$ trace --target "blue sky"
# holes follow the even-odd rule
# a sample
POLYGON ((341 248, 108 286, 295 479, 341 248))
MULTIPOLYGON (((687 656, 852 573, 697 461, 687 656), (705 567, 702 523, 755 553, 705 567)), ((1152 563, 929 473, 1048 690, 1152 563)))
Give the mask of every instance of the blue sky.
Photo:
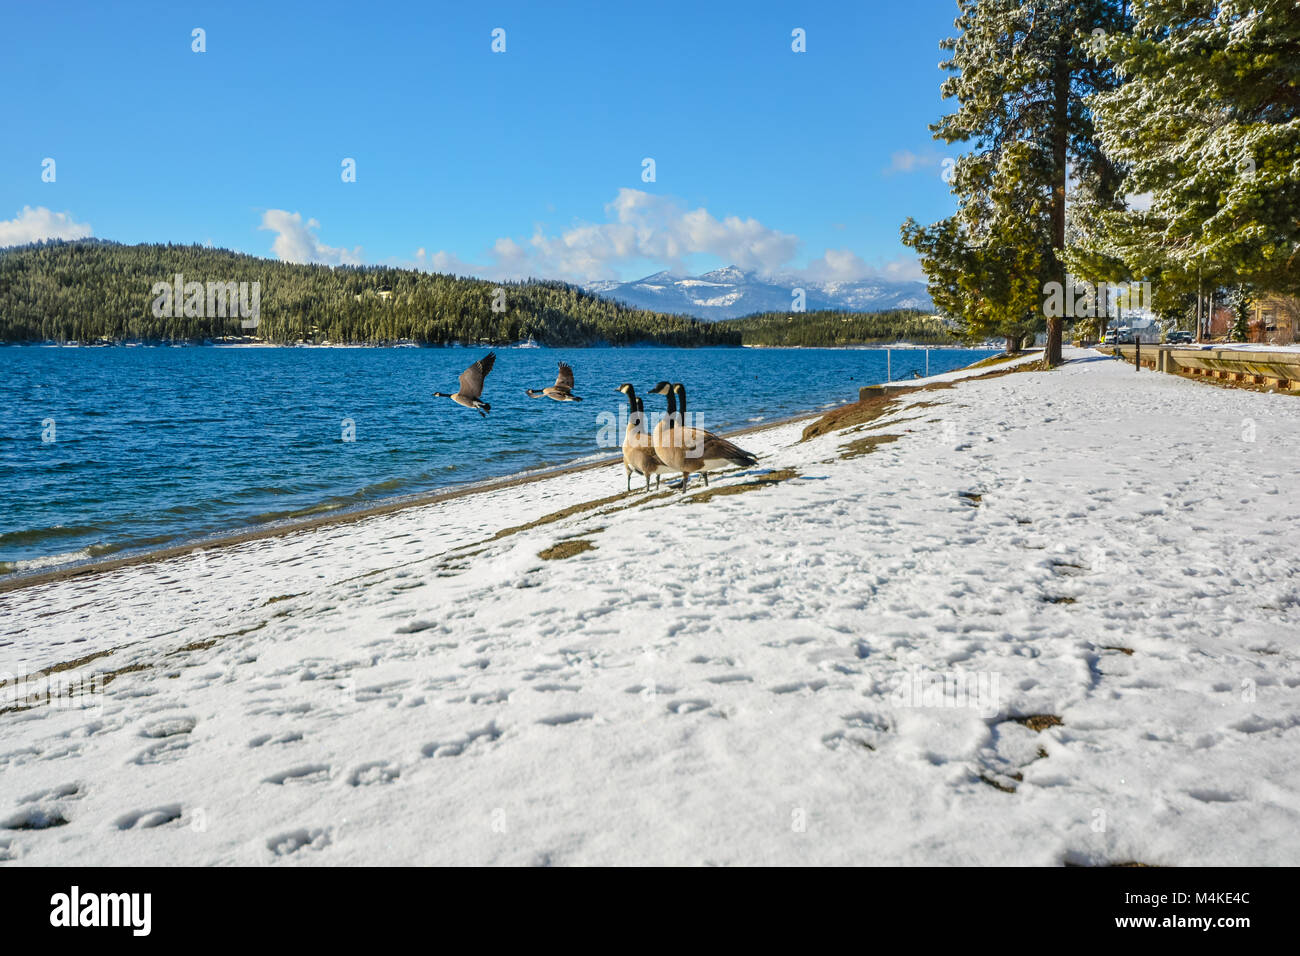
POLYGON ((500 277, 635 278, 662 268, 697 272, 726 264, 826 278, 918 274, 897 230, 909 214, 926 223, 948 214, 954 203, 939 172, 953 148, 933 141, 926 127, 942 113, 938 41, 951 33, 956 4, 947 0, 806 3, 660 2, 646 3, 434 3, 192 4, 10 3, 0 39, 0 81, 7 92, 5 131, 0 147, 0 245, 46 236, 92 235, 124 242, 198 242, 299 261, 389 263, 500 277), (793 29, 806 30, 807 53, 791 51, 793 29), (205 30, 206 53, 192 52, 192 29, 205 30), (356 182, 341 181, 343 159, 356 160, 356 182), (505 29, 505 53, 491 51, 493 28, 505 29), (44 159, 54 159, 55 182, 41 181, 44 159), (655 159, 655 182, 641 179, 646 157, 655 159))

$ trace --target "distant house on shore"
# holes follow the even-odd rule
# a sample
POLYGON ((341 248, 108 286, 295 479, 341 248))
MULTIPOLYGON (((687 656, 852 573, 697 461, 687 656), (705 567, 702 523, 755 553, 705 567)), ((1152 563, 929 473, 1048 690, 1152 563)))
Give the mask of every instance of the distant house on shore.
POLYGON ((1273 344, 1290 344, 1300 340, 1300 299, 1275 295, 1267 295, 1254 304, 1250 325, 1251 341, 1273 344))
MULTIPOLYGON (((369 293, 378 296, 382 301, 391 302, 393 295, 392 290, 387 289, 383 289, 369 293)), ((360 294, 354 294, 355 301, 362 301, 364 295, 360 294)))
MULTIPOLYGON (((1300 299, 1273 294, 1263 294, 1252 304, 1248 321, 1247 341, 1254 343, 1273 344, 1291 344, 1300 340, 1300 299)), ((1228 337, 1237 320, 1236 312, 1226 304, 1215 304, 1209 328, 1209 337, 1215 339, 1228 337)))
POLYGON ((1235 323, 1236 319, 1234 310, 1225 304, 1216 301, 1212 309, 1207 330, 1208 337, 1213 339, 1226 337, 1235 323))

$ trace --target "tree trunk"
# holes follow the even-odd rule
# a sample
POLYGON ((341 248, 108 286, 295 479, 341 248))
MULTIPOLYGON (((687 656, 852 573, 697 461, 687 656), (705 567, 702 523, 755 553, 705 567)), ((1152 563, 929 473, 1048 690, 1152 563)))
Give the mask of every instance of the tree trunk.
MULTIPOLYGON (((1070 90, 1069 40, 1062 42, 1058 48, 1054 79, 1054 97, 1052 125, 1053 183, 1051 208, 1052 246, 1055 261, 1056 280, 1065 288, 1066 278, 1063 255, 1065 245, 1067 157, 1070 90)), ((1048 368, 1062 364, 1063 316, 1047 316, 1045 358, 1048 368)))
POLYGON ((1021 337, 1018 335, 1011 335, 1006 337, 1006 354, 1011 355, 1018 354, 1021 349, 1021 337))

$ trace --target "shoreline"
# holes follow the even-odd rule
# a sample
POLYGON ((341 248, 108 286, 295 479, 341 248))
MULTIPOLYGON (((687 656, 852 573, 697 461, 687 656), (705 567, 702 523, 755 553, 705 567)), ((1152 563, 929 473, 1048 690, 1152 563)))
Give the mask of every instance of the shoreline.
POLYGON ((498 345, 487 343, 463 343, 429 344, 406 340, 383 343, 353 342, 307 342, 279 343, 260 340, 204 341, 187 341, 117 340, 104 342, 42 341, 38 342, 0 341, 0 348, 119 348, 136 347, 159 348, 262 348, 285 349, 392 349, 407 348, 430 349, 630 349, 660 348, 729 349, 751 348, 805 350, 852 350, 892 348, 966 350, 1000 349, 995 345, 968 345, 961 342, 934 343, 918 343, 902 340, 804 346, 800 345, 769 345, 756 343, 695 345, 669 345, 651 341, 617 345, 601 342, 585 343, 581 345, 550 345, 539 343, 531 345, 521 342, 498 345))
MULTIPOLYGON (((621 462, 621 455, 609 455, 594 461, 578 460, 533 472, 517 472, 477 482, 354 506, 322 515, 285 519, 281 522, 238 527, 199 538, 190 538, 160 547, 132 549, 99 558, 93 557, 0 576, 0 595, 38 586, 167 560, 201 551, 223 549, 253 542, 336 526, 480 494, 485 494, 613 465, 621 462)), ((854 404, 858 399, 849 398, 839 403, 762 423, 718 433, 725 437, 732 438, 822 417, 838 408, 854 404)), ((984 364, 994 355, 946 373, 938 373, 927 378, 881 383, 887 389, 912 389, 979 372, 984 364)), ((860 346, 838 346, 848 351, 860 346)))
MULTIPOLYGON (((204 550, 229 548, 248 543, 341 525, 481 494, 485 494, 614 465, 622 461, 621 456, 610 455, 595 461, 577 462, 533 472, 517 473, 438 491, 431 491, 408 497, 389 499, 318 516, 287 520, 283 523, 255 525, 203 538, 186 540, 159 548, 147 548, 100 559, 92 559, 10 574, 0 579, 0 595, 46 584, 105 573, 135 566, 160 562, 204 550)), ((732 438, 818 418, 853 401, 849 400, 829 407, 721 433, 725 437, 732 438)))

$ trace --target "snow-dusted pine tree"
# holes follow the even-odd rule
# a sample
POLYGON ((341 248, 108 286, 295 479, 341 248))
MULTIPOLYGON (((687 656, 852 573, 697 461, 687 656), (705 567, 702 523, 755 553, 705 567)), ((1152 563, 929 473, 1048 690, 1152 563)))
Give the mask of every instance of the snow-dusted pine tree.
POLYGON ((1300 55, 1300 6, 1293 0, 1214 2, 1210 0, 1146 0, 1134 7, 1132 29, 1102 38, 1103 53, 1114 61, 1125 82, 1090 99, 1102 148, 1128 171, 1124 191, 1149 197, 1149 207, 1102 216, 1115 252, 1136 272, 1163 274, 1168 285, 1249 283, 1254 289, 1300 292, 1300 55))
MULTIPOLYGON (((940 66, 953 74, 941 86, 945 98, 956 100, 956 110, 930 127, 938 139, 972 146, 956 163, 953 190, 958 197, 957 223, 920 229, 910 219, 904 227, 904 241, 918 249, 933 285, 934 277, 961 267, 958 261, 944 266, 928 257, 944 254, 942 238, 955 236, 985 251, 1005 240, 1008 223, 987 218, 995 188, 1003 188, 1014 198, 1002 204, 1022 210, 1025 228, 1014 231, 1029 246, 1021 249, 1021 261, 1038 260, 1038 274, 1023 277, 1039 291, 1040 308, 1048 282, 1065 283, 1066 179, 1097 182, 1099 191, 1114 178, 1094 136, 1087 96, 1112 87, 1117 82, 1108 61, 1098 53, 1098 38, 1124 29, 1126 4, 1117 0, 958 0, 957 34, 940 45, 952 55, 940 66), (1004 161, 1004 154, 1019 144, 1032 150, 1028 160, 1004 161), (1030 247, 1045 247, 1048 254, 1037 257, 1030 247)), ((1046 317, 1048 364, 1061 362, 1062 316, 1046 317)), ((970 308, 959 315, 971 326, 982 318, 970 308)))

